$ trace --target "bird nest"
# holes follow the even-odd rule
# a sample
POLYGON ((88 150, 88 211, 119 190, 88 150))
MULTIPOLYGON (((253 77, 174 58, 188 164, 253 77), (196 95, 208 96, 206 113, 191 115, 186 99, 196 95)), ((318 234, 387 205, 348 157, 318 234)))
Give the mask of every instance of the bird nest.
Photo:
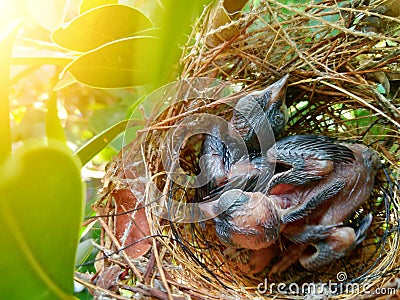
MULTIPOLYGON (((141 113, 147 124, 137 131, 137 138, 126 145, 119 155, 108 165, 100 200, 93 208, 97 213, 102 230, 97 279, 89 286, 95 295, 106 295, 118 299, 139 295, 162 299, 267 298, 302 298, 311 293, 315 299, 328 297, 344 299, 360 296, 376 298, 373 292, 399 295, 400 258, 398 254, 399 244, 399 187, 400 73, 400 20, 394 17, 392 8, 376 1, 369 4, 364 1, 310 1, 306 4, 284 4, 280 1, 270 0, 252 4, 242 13, 227 17, 227 21, 215 26, 215 8, 207 8, 195 28, 182 58, 182 79, 155 92, 143 102, 141 113), (198 218, 191 208, 200 200, 196 176, 200 173, 199 160, 203 134, 214 120, 229 120, 236 99, 247 93, 264 88, 289 73, 286 103, 289 108, 289 121, 282 136, 301 134, 319 134, 341 139, 362 142, 379 153, 383 166, 376 178, 373 192, 369 200, 354 213, 350 222, 357 222, 358 217, 365 212, 373 213, 373 221, 362 244, 345 257, 317 272, 308 272, 297 263, 281 274, 271 276, 267 269, 254 275, 245 274, 226 256, 225 247, 216 236, 212 221, 197 222, 198 218), (315 284, 314 292, 302 290, 301 286, 315 284)), ((127 130, 137 129, 134 122, 127 130)))

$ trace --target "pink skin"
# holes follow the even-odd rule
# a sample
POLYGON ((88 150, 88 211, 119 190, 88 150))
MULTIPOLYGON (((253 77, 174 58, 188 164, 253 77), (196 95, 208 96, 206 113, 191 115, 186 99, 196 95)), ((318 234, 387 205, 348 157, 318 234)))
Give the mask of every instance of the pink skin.
POLYGON ((267 248, 263 248, 259 250, 253 250, 245 249, 237 251, 238 256, 231 259, 239 268, 243 273, 251 275, 258 273, 264 270, 268 266, 269 266, 272 260, 278 253, 278 248, 274 245, 267 248))
POLYGON ((280 273, 284 271, 295 262, 299 261, 306 268, 311 270, 316 269, 346 254, 357 243, 357 235, 352 227, 338 227, 348 219, 353 212, 369 198, 373 187, 375 173, 379 166, 378 156, 365 146, 357 144, 346 144, 354 153, 355 159, 353 163, 344 163, 320 160, 306 160, 305 171, 325 177, 321 180, 312 182, 302 186, 296 186, 285 184, 280 184, 274 187, 267 196, 258 192, 253 193, 234 190, 227 191, 218 199, 208 203, 200 204, 200 208, 206 216, 215 217, 215 207, 219 207, 221 198, 226 202, 241 195, 248 200, 238 203, 227 215, 222 214, 217 217, 217 222, 225 222, 230 232, 223 240, 226 245, 235 249, 250 249, 255 258, 250 258, 251 263, 244 265, 244 269, 249 268, 253 272, 264 269, 276 254, 276 244, 282 235, 293 241, 301 243, 290 246, 282 256, 280 261, 272 268, 271 273, 280 273), (336 194, 323 201, 310 211, 306 211, 296 215, 297 211, 315 196, 320 194, 338 181, 342 181, 344 185, 336 194), (311 254, 306 251, 310 244, 318 250, 311 254), (289 218, 287 222, 281 221, 292 213, 293 219, 289 218), (315 239, 313 232, 319 233, 319 238, 315 239), (327 256, 325 262, 320 258, 327 256), (265 259, 261 258, 264 252, 265 259), (321 226, 325 228, 318 231, 321 226))
POLYGON ((354 211, 369 198, 374 184, 374 178, 379 165, 379 160, 375 153, 370 150, 365 146, 357 144, 347 146, 353 151, 356 160, 351 164, 346 164, 336 163, 334 170, 326 174, 325 178, 317 182, 312 182, 306 185, 290 189, 289 194, 282 191, 274 194, 280 197, 291 203, 291 206, 283 210, 283 214, 289 212, 305 202, 308 199, 324 190, 334 181, 339 180, 343 180, 345 184, 343 188, 334 196, 323 203, 315 210, 310 214, 298 221, 287 224, 285 232, 299 232, 303 231, 303 227, 309 225, 331 225, 338 224, 347 220, 354 211))
MULTIPOLYGON (((235 188, 223 194, 219 199, 206 203, 201 203, 199 207, 204 216, 211 218, 215 217, 215 211, 223 201, 237 198, 243 195, 247 198, 247 202, 242 204, 229 215, 231 219, 228 223, 231 228, 230 237, 228 242, 223 241, 226 245, 237 249, 242 248, 254 250, 259 250, 270 246, 276 242, 277 229, 275 235, 269 234, 266 228, 277 228, 279 225, 279 221, 276 217, 279 209, 274 201, 270 201, 266 196, 258 192, 254 193, 244 192, 235 188)), ((223 213, 216 218, 225 221, 223 213)))
MULTIPOLYGON (((300 244, 293 244, 289 246, 283 254, 281 258, 278 262, 274 264, 270 271, 270 274, 281 273, 288 269, 292 264, 298 261, 304 266, 308 266, 310 259, 317 254, 317 252, 310 254, 306 251, 310 245, 306 243, 300 244)), ((353 243, 356 239, 356 235, 353 229, 349 227, 344 227, 340 228, 334 228, 332 229, 324 242, 331 247, 333 251, 339 254, 345 250, 352 248, 353 243)), ((307 268, 313 269, 311 265, 307 268)))
MULTIPOLYGON (((287 235, 294 235, 304 233, 313 225, 330 225, 339 224, 348 220, 352 213, 370 197, 374 183, 374 178, 377 170, 380 164, 378 156, 366 147, 358 144, 346 145, 354 152, 355 160, 353 164, 337 164, 332 172, 326 175, 326 177, 317 183, 311 183, 308 188, 302 187, 291 191, 291 194, 279 194, 283 197, 289 197, 292 203, 301 203, 313 194, 321 191, 334 180, 339 179, 345 179, 345 184, 342 190, 330 199, 321 205, 309 215, 299 220, 287 224, 283 230, 287 235)), ((332 258, 344 256, 355 244, 357 239, 354 229, 349 227, 335 227, 330 229, 327 236, 322 242, 325 243, 324 247, 328 247, 332 253, 332 258)), ((323 262, 313 262, 317 253, 309 254, 305 251, 307 247, 298 248, 299 244, 289 248, 288 251, 282 255, 281 260, 272 268, 271 273, 280 273, 284 271, 293 263, 299 260, 302 265, 310 270, 318 269, 323 266, 323 262)), ((310 242, 317 250, 320 246, 316 243, 310 242)), ((286 211, 294 208, 292 207, 285 209, 286 211)), ((328 258, 326 264, 331 262, 328 258)))

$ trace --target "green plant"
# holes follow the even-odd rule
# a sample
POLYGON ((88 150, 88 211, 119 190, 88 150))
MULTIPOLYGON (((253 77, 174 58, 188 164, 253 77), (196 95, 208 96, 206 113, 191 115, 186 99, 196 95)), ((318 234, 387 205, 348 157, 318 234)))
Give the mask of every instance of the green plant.
MULTIPOLYGON (((26 22, 23 26, 20 21, 0 41, 0 111, 2 123, 0 131, 0 172, 2 179, 0 186, 0 233, 4 247, 0 251, 0 272, 7 275, 0 285, 0 295, 12 299, 73 299, 73 274, 81 221, 85 188, 80 172, 82 167, 101 151, 127 127, 128 121, 124 120, 141 102, 144 96, 155 88, 175 78, 179 72, 178 60, 181 54, 180 44, 186 41, 192 19, 208 1, 130 1, 130 5, 121 5, 116 1, 81 1, 79 14, 64 25, 58 26, 65 21, 70 10, 70 2, 61 0, 43 1, 25 0, 24 12, 29 11, 29 21, 35 20, 42 30, 32 33, 26 22), (85 144, 83 139, 77 142, 83 146, 73 153, 67 145, 74 129, 68 129, 59 117, 59 94, 75 85, 80 89, 97 93, 98 89, 129 88, 129 96, 123 89, 113 95, 112 90, 98 93, 116 99, 122 96, 127 99, 119 109, 127 109, 115 124, 105 126, 85 144), (20 132, 28 114, 29 108, 20 103, 17 109, 10 106, 11 98, 19 98, 13 87, 19 84, 21 80, 48 65, 55 66, 51 77, 46 77, 47 99, 42 112, 45 117, 41 124, 46 130, 28 134, 13 134, 14 124, 18 120, 20 132), (27 46, 29 55, 20 56, 11 54, 16 45, 27 46), (28 67, 15 76, 10 77, 10 67, 23 65, 28 67), (18 144, 19 149, 12 150, 14 144, 18 144), (25 30, 21 36, 21 25, 25 30)), ((142 122, 138 120, 129 122, 130 126, 141 126, 142 122)), ((88 136, 82 127, 76 136, 88 136)), ((85 253, 79 253, 80 261, 84 260, 85 253)), ((92 114, 97 110, 89 105, 92 114)), ((25 128, 35 125, 28 123, 25 128)), ((22 12, 21 17, 28 18, 22 12)))
MULTIPOLYGON (((73 274, 76 248, 78 241, 78 233, 82 215, 83 185, 80 175, 80 163, 66 145, 64 135, 56 128, 61 128, 52 98, 49 102, 46 125, 49 130, 43 139, 26 140, 20 148, 12 152, 9 101, 9 65, 5 63, 1 67, 2 83, 1 94, 3 129, 0 134, 1 143, 0 150, 0 172, 2 180, 0 184, 0 229, 3 245, 0 251, 0 272, 5 275, 0 286, 0 294, 10 299, 71 299, 73 291, 73 274)), ((8 62, 15 36, 19 28, 19 23, 0 43, 2 62, 8 62)))

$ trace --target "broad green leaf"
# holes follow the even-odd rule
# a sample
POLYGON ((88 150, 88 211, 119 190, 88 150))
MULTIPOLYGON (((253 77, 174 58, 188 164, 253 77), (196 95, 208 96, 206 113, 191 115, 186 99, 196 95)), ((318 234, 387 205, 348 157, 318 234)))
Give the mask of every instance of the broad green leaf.
POLYGON ((57 83, 54 87, 53 89, 54 91, 58 91, 63 89, 73 84, 77 83, 77 80, 69 73, 64 73, 63 76, 57 83))
POLYGON ((82 0, 80 6, 80 14, 82 14, 91 9, 101 6, 111 4, 118 4, 118 0, 82 0))
POLYGON ((163 1, 157 0, 152 1, 146 0, 121 0, 120 3, 134 7, 145 13, 148 17, 149 16, 155 25, 158 26, 160 25, 160 18, 162 15, 165 8, 162 2, 163 1))
POLYGON ((62 52, 57 45, 51 44, 58 49, 50 49, 42 48, 47 46, 43 46, 40 41, 36 40, 29 40, 32 42, 32 46, 26 47, 22 47, 16 46, 13 50, 13 55, 10 61, 11 65, 15 65, 42 66, 47 64, 58 65, 56 66, 64 67, 74 59, 78 56, 71 53, 66 54, 62 52))
POLYGON ((6 274, 0 282, 0 294, 9 299, 73 299, 73 280, 75 257, 82 217, 83 199, 83 188, 80 173, 80 165, 67 148, 55 140, 46 145, 31 142, 25 145, 16 152, 12 159, 0 167, 0 175, 2 179, 0 183, 0 235, 3 243, 0 249, 0 274, 6 274))
POLYGON ((68 71, 80 82, 89 86, 100 88, 120 88, 148 84, 152 81, 154 73, 155 64, 154 59, 154 53, 158 51, 158 41, 155 37, 135 36, 110 43, 87 53, 81 56, 68 65, 64 71, 68 71))
POLYGON ((49 31, 50 31, 61 25, 64 21, 68 8, 68 0, 26 0, 26 6, 28 11, 37 24, 49 31))
POLYGON ((116 105, 104 107, 106 108, 95 110, 89 120, 89 127, 93 132, 97 133, 101 132, 123 120, 126 119, 126 111, 130 108, 125 105, 115 104, 116 105))
POLYGON ((97 154, 103 149, 113 140, 121 133, 129 127, 144 125, 144 121, 136 120, 125 120, 118 123, 95 136, 77 150, 75 151, 74 155, 78 157, 81 161, 82 165, 84 165, 88 162, 97 154))
POLYGON ((142 12, 134 8, 124 5, 112 4, 98 7, 88 11, 77 17, 70 22, 61 26, 52 33, 52 40, 56 43, 65 48, 76 51, 86 52, 99 47, 105 44, 116 40, 133 36, 145 30, 153 27, 152 23, 149 18, 145 16, 142 12))

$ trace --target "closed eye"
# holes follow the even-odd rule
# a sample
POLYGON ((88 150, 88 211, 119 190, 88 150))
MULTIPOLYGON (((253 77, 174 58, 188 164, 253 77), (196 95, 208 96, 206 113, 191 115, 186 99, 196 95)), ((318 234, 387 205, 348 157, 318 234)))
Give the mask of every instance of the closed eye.
POLYGON ((290 170, 292 167, 289 165, 284 164, 280 163, 276 163, 275 170, 275 174, 278 173, 284 172, 290 170))

